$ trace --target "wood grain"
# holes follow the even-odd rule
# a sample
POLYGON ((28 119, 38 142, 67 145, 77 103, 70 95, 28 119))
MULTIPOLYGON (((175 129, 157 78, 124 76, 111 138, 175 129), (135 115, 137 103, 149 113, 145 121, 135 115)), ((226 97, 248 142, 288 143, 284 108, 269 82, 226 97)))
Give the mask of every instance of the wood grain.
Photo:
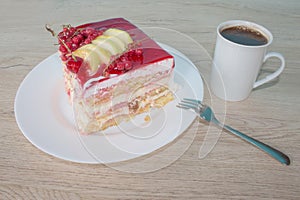
MULTIPOLYGON (((300 35, 300 1, 243 1, 239 0, 227 1, 216 0, 212 1, 177 1, 94 1, 59 0, 51 1, 15 1, 3 0, 0 7, 1 19, 0 24, 2 37, 0 41, 0 140, 0 199, 300 199, 300 143, 300 95, 299 91, 300 79, 299 57, 300 35), (211 94, 205 85, 205 101, 213 106, 218 115, 228 124, 288 154, 292 162, 290 166, 283 166, 259 150, 224 132, 197 121, 181 136, 173 143, 149 156, 115 165, 91 165, 68 162, 48 155, 35 148, 22 134, 16 123, 14 113, 14 100, 18 87, 27 74, 41 61, 56 51, 56 46, 52 45, 55 41, 44 29, 44 24, 48 23, 55 27, 68 23, 77 24, 104 19, 113 17, 124 17, 146 30, 150 27, 160 27, 181 32, 201 44, 205 51, 194 48, 187 41, 180 41, 168 35, 153 33, 160 41, 180 49, 196 64, 205 81, 209 80, 210 63, 209 58, 213 53, 216 35, 215 30, 218 24, 228 19, 242 19, 256 22, 265 26, 273 33, 274 41, 270 50, 282 53, 286 59, 286 68, 279 79, 254 91, 247 100, 240 102, 223 102, 211 94), (221 134, 218 142, 207 156, 201 159, 198 155, 200 147, 208 134, 221 134), (146 173, 132 173, 143 166, 147 169, 157 169, 146 173), (177 156, 183 150, 183 155, 177 156), (166 164, 160 169, 161 164, 166 164)), ((273 66, 278 64, 278 60, 272 60, 263 67, 266 72, 274 70, 273 66)))

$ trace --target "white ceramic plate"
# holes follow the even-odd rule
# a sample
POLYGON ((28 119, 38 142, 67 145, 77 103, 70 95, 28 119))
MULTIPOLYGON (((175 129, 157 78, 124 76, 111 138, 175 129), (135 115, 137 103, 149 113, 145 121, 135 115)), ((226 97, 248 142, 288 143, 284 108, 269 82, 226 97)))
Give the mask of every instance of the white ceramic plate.
POLYGON ((147 122, 144 120, 145 114, 138 116, 129 122, 123 123, 119 126, 110 128, 101 133, 85 136, 78 134, 75 125, 72 108, 68 102, 67 95, 65 94, 61 63, 57 53, 50 56, 39 64, 28 74, 19 87, 15 100, 15 116, 19 127, 26 138, 34 145, 41 150, 56 157, 66 160, 83 163, 110 163, 128 160, 144 155, 148 154, 170 143, 188 128, 195 118, 195 115, 177 108, 176 104, 184 97, 203 99, 203 83, 200 75, 197 69, 191 61, 184 55, 175 49, 163 44, 159 44, 175 57, 175 81, 178 85, 175 95, 175 100, 168 104, 162 109, 153 110, 149 113, 151 120, 147 122))

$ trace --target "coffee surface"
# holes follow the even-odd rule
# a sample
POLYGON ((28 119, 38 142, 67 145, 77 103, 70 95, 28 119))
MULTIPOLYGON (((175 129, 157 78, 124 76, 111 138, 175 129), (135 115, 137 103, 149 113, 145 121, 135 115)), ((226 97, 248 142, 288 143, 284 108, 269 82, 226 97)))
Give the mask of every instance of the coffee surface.
POLYGON ((226 28, 221 31, 221 35, 225 38, 235 43, 251 46, 257 46, 267 44, 268 42, 267 38, 260 32, 257 30, 244 26, 235 26, 227 28, 226 28))

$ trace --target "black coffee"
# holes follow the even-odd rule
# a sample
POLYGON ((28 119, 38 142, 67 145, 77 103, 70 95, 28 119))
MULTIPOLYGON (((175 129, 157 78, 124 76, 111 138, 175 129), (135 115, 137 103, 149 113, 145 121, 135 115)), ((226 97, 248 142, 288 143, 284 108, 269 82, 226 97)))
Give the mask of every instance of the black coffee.
POLYGON ((221 35, 225 38, 235 43, 251 46, 257 46, 267 44, 268 42, 267 38, 260 32, 251 28, 244 26, 236 26, 232 27, 226 28, 221 31, 221 35))

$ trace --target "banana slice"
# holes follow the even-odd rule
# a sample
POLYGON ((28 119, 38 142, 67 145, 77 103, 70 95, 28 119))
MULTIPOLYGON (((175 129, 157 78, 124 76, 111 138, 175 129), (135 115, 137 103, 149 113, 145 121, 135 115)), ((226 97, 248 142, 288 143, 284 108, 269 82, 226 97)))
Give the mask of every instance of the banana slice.
POLYGON ((133 42, 133 41, 130 35, 125 31, 119 29, 113 28, 109 28, 111 29, 107 29, 103 34, 107 36, 114 36, 118 38, 126 44, 124 45, 127 45, 133 42))
POLYGON ((99 65, 104 64, 102 63, 107 64, 110 62, 110 58, 111 54, 107 51, 105 49, 101 48, 96 45, 92 44, 88 44, 79 48, 75 51, 73 53, 74 56, 77 56, 84 59, 85 61, 89 63, 90 67, 92 72, 96 72, 98 69, 99 65))
POLYGON ((126 48, 124 43, 119 39, 115 37, 111 36, 108 36, 102 35, 96 38, 96 39, 92 41, 92 43, 108 51, 113 55, 114 55, 124 52, 126 48))

